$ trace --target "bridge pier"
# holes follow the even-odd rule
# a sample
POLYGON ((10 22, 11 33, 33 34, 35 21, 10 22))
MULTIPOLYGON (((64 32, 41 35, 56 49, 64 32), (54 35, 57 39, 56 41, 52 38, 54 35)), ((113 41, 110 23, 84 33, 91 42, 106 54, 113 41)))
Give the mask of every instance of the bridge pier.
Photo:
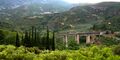
POLYGON ((91 37, 91 43, 94 43, 96 38, 95 34, 94 36, 93 34, 91 37))
POLYGON ((66 34, 63 39, 64 39, 65 46, 68 47, 68 36, 66 34))
POLYGON ((78 33, 75 37, 75 39, 78 45, 80 43, 79 39, 80 41, 80 35, 78 33))
POLYGON ((87 37, 86 35, 86 44, 90 44, 91 40, 91 39, 89 34, 87 37))

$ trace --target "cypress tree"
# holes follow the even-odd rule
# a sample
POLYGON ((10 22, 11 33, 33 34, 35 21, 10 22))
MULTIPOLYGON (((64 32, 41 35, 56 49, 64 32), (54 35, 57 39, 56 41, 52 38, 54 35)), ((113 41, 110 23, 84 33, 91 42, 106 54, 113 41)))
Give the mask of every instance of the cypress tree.
POLYGON ((33 47, 35 44, 34 39, 35 41, 34 36, 34 27, 32 25, 32 29, 31 33, 32 31, 31 36, 31 41, 33 47))
POLYGON ((34 27, 32 27, 32 40, 34 40, 34 27))
POLYGON ((33 44, 32 46, 31 36, 31 32, 29 30, 28 35, 28 40, 29 46, 31 46, 32 48, 33 44))
POLYGON ((50 45, 49 42, 49 29, 47 25, 47 32, 46 43, 46 49, 50 50, 48 49, 50 49, 49 46, 50 45))
POLYGON ((22 34, 22 42, 24 40, 24 36, 22 34))
POLYGON ((34 38, 35 41, 37 37, 36 36, 37 32, 35 27, 35 34, 34 32, 35 36, 35 40, 34 38))
POLYGON ((37 39, 36 35, 37 33, 36 28, 34 28, 34 44, 36 47, 38 42, 37 39))
POLYGON ((40 36, 38 31, 36 34, 37 45, 40 46, 41 46, 41 41, 40 36))
POLYGON ((28 39, 31 40, 31 35, 30 30, 28 34, 28 39))
POLYGON ((17 31, 16 36, 16 42, 15 42, 17 47, 20 47, 20 44, 19 35, 17 31))
POLYGON ((41 43, 42 41, 41 45, 45 50, 46 46, 46 37, 42 37, 41 43))
POLYGON ((28 47, 32 47, 31 46, 29 38, 28 32, 25 32, 25 37, 24 42, 24 46, 28 47))
POLYGON ((24 35, 22 35, 22 37, 21 42, 23 46, 24 44, 24 35))
POLYGON ((94 30, 96 30, 96 25, 94 24, 92 28, 94 30))
POLYGON ((55 50, 55 32, 53 32, 52 43, 52 50, 55 50))

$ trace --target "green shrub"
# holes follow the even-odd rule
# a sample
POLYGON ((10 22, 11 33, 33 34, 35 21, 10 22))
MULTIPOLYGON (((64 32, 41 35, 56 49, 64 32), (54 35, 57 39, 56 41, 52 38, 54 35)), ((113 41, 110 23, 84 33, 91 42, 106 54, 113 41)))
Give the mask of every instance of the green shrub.
POLYGON ((68 49, 72 50, 76 50, 79 49, 79 44, 75 43, 77 42, 73 40, 70 40, 68 43, 68 49))
POLYGON ((114 54, 116 55, 120 55, 120 46, 116 46, 113 50, 114 54))
POLYGON ((42 51, 37 48, 38 47, 28 48, 27 46, 27 48, 23 46, 19 47, 16 47, 12 45, 0 45, 0 60, 120 60, 120 55, 119 57, 120 51, 120 46, 117 46, 112 52, 112 47, 98 46, 92 45, 88 47, 82 47, 78 50, 66 50, 58 51, 60 50, 52 51, 46 50, 42 51), (36 50, 39 50, 40 52, 36 54, 36 50))

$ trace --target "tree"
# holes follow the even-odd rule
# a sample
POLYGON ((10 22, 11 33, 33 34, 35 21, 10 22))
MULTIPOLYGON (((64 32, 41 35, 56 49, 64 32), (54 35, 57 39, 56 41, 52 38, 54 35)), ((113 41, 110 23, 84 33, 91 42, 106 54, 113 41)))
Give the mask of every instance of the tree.
POLYGON ((31 32, 29 30, 28 35, 28 39, 31 40, 31 32))
POLYGON ((30 41, 28 32, 25 32, 24 44, 24 46, 29 47, 31 47, 31 41, 30 41))
POLYGON ((34 44, 36 47, 38 42, 37 39, 37 30, 38 29, 34 28, 34 44))
POLYGON ((35 42, 37 38, 36 34, 37 36, 37 29, 35 27, 35 34, 34 32, 35 36, 35 40, 34 38, 35 42))
POLYGON ((34 27, 32 27, 32 40, 34 40, 34 27))
POLYGON ((52 50, 55 50, 55 32, 53 32, 52 43, 52 50))
POLYGON ((4 43, 4 40, 3 40, 5 37, 5 35, 1 29, 0 31, 0 44, 4 43))
POLYGON ((20 47, 20 41, 18 31, 16 34, 16 40, 15 45, 18 47, 20 47))
POLYGON ((96 30, 96 25, 94 24, 92 28, 94 30, 96 30))
POLYGON ((46 41, 47 39, 46 44, 46 49, 50 50, 48 49, 50 49, 49 44, 50 46, 49 41, 50 43, 49 38, 49 29, 47 25, 47 34, 46 41))
POLYGON ((79 49, 79 44, 76 43, 76 41, 72 40, 70 41, 69 41, 68 45, 68 49, 72 50, 76 50, 79 49))
POLYGON ((24 45, 24 35, 22 34, 21 44, 24 45))
POLYGON ((36 32, 36 42, 37 46, 39 46, 40 48, 41 44, 41 39, 39 33, 40 32, 36 32))

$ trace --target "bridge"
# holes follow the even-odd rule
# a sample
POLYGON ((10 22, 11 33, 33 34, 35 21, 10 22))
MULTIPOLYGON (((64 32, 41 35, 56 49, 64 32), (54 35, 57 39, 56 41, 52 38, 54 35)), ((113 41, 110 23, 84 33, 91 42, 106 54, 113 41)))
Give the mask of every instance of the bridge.
POLYGON ((90 44, 94 42, 96 38, 96 36, 105 35, 107 33, 105 32, 67 32, 65 33, 58 33, 60 34, 58 35, 63 37, 64 44, 65 42, 66 47, 68 47, 68 39, 70 35, 73 35, 75 37, 75 41, 77 42, 78 45, 80 42, 80 38, 81 36, 85 36, 86 38, 86 44, 90 44))

